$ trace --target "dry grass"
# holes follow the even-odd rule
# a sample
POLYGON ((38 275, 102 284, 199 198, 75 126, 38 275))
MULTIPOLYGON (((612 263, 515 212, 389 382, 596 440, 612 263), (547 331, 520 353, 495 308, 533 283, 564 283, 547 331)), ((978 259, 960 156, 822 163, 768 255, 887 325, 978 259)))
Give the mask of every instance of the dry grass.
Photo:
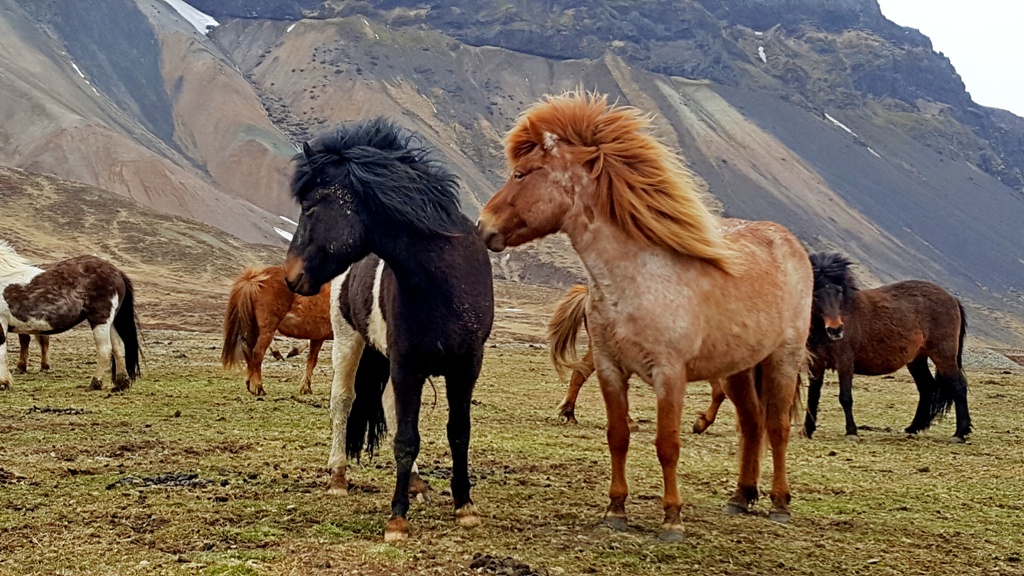
MULTIPOLYGON (((845 441, 833 384, 823 402, 821 427, 815 440, 795 439, 791 446, 794 521, 787 527, 768 522, 765 501, 756 516, 736 518, 721 513, 736 476, 736 433, 730 408, 704 437, 685 436, 680 468, 687 541, 677 546, 657 543, 661 482, 653 447, 653 398, 645 386, 635 388, 633 414, 641 421, 629 467, 631 531, 613 534, 600 523, 609 476, 599 395, 594 385, 584 388, 578 413, 582 423, 573 427, 557 424, 553 410, 563 392, 539 347, 506 344, 489 350, 476 397, 471 467, 477 483, 473 495, 485 517, 483 527, 466 531, 454 525, 446 489, 449 460, 444 440, 443 382, 437 409, 429 387, 425 394, 421 467, 438 494, 432 504, 413 504, 413 539, 395 547, 381 542, 393 483, 391 455, 355 466, 351 475, 361 490, 344 499, 328 498, 323 489, 328 442, 329 353, 314 379, 314 396, 295 397, 303 358, 266 363, 268 398, 257 402, 246 393, 240 376, 222 373, 216 363, 218 343, 213 336, 178 332, 148 332, 144 378, 122 396, 86 390, 92 355, 87 332, 80 329, 55 337, 52 374, 17 376, 0 409, 0 574, 466 574, 474 553, 515 558, 543 574, 678 574, 698 570, 703 574, 1022 574, 1024 495, 1020 407, 1024 401, 1021 376, 972 374, 972 403, 977 431, 968 445, 950 445, 951 419, 913 440, 898 432, 910 419, 915 392, 908 376, 857 379, 856 410, 864 430, 858 444, 845 441), (207 485, 138 487, 116 482, 124 478, 186 472, 196 473, 207 485)), ((709 400, 706 384, 692 385, 687 420, 709 400)))

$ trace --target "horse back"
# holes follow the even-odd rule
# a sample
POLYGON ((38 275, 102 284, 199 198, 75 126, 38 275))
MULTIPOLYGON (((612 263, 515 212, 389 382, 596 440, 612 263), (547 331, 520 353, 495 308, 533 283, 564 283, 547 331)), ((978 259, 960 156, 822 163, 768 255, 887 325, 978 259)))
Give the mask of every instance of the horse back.
POLYGON ((3 293, 12 314, 12 330, 28 332, 53 333, 66 331, 86 319, 93 326, 112 321, 117 306, 124 301, 127 290, 127 279, 120 270, 105 260, 91 255, 84 255, 53 263, 26 284, 8 286, 3 293))
POLYGON ((852 337, 850 343, 854 348, 855 373, 867 375, 888 374, 922 356, 932 357, 955 356, 959 350, 959 338, 962 319, 959 303, 955 296, 934 283, 917 280, 910 280, 858 291, 850 311, 844 313, 844 320, 852 337))

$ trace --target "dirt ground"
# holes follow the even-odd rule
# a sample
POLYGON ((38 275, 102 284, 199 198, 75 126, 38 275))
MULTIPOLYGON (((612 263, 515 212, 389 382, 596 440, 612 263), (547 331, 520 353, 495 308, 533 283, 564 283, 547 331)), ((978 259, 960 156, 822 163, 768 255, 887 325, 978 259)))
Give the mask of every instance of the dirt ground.
MULTIPOLYGON (((436 493, 433 502, 412 505, 412 539, 394 546, 381 539, 394 481, 390 450, 350 469, 358 490, 343 499, 325 493, 328 448, 329 346, 322 354, 310 397, 296 395, 304 358, 265 362, 266 399, 256 400, 245 391, 242 376, 220 370, 218 335, 146 330, 143 378, 125 395, 86 389, 95 358, 88 332, 80 328, 54 338, 50 373, 39 374, 37 349, 29 375, 14 375, 13 389, 0 393, 0 574, 190 574, 219 575, 340 574, 819 574, 1024 574, 1024 433, 1021 429, 1024 375, 969 372, 975 432, 968 444, 951 445, 952 416, 914 439, 900 432, 912 416, 916 393, 908 374, 855 380, 855 410, 862 429, 858 443, 845 440, 834 378, 827 381, 819 431, 813 440, 794 438, 790 454, 794 521, 785 527, 767 521, 767 497, 752 516, 732 517, 721 512, 737 475, 737 437, 732 409, 726 404, 717 423, 703 436, 685 435, 679 470, 686 540, 674 546, 657 542, 662 481, 653 446, 653 396, 645 385, 634 386, 632 414, 640 423, 629 462, 630 531, 614 534, 600 523, 610 475, 599 392, 590 382, 581 396, 576 427, 558 423, 554 410, 564 391, 539 344, 513 342, 517 314, 529 314, 529 301, 521 312, 499 303, 504 318, 494 345, 489 348, 474 402, 470 464, 483 526, 460 529, 452 518, 443 380, 437 379, 437 405, 429 385, 424 393, 420 467, 436 493)), ((709 400, 707 384, 691 384, 683 428, 709 400)), ((770 462, 765 461, 762 488, 770 486, 770 462)))

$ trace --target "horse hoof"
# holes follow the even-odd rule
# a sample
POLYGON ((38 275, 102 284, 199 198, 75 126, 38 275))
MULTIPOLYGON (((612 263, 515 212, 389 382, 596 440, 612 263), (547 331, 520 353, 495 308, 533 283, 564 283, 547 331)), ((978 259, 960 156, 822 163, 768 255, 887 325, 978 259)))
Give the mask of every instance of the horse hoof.
POLYGON ((311 387, 302 387, 304 388, 300 388, 299 394, 302 395, 309 395, 313 393, 311 387))
POLYGON ((10 382, 4 381, 0 381, 0 390, 9 390, 10 388, 10 382))
POLYGON ((605 522, 612 530, 620 532, 626 531, 628 528, 627 518, 625 516, 613 515, 606 515, 604 519, 605 522))
POLYGON ((43 372, 47 372, 50 370, 50 366, 47 364, 43 364, 40 369, 42 373, 43 372))
POLYGON ((409 522, 403 518, 400 517, 389 520, 385 527, 384 540, 389 543, 405 540, 409 538, 409 522))
POLYGON ((335 496, 348 496, 350 485, 343 471, 341 472, 332 472, 327 491, 328 495, 335 496))
POLYGON ((961 444, 966 442, 966 438, 959 436, 952 436, 950 439, 950 443, 955 444, 961 444))
POLYGON ((724 511, 725 513, 731 515, 743 515, 749 513, 749 508, 740 504, 731 501, 726 504, 724 511))
POLYGON ((456 518, 459 525, 466 528, 478 527, 481 523, 476 507, 472 504, 468 504, 455 511, 456 518))
POLYGON ((658 540, 665 543, 679 543, 684 540, 684 536, 682 527, 679 523, 672 525, 663 525, 659 534, 658 540))
POLYGON ((699 416, 693 425, 692 430, 694 434, 702 434, 706 430, 708 426, 706 420, 703 416, 699 416))
POLYGON ((16 369, 16 373, 19 374, 26 374, 27 372, 27 368, 19 365, 16 369))
POLYGON ((791 514, 787 511, 775 510, 770 511, 768 516, 769 520, 781 524, 786 524, 790 522, 791 518, 791 514))
POLYGON ((845 440, 852 442, 856 442, 860 440, 859 436, 855 434, 848 434, 845 436, 845 440))
POLYGON ((93 390, 101 390, 102 388, 102 381, 94 377, 93 377, 90 384, 90 389, 93 390))

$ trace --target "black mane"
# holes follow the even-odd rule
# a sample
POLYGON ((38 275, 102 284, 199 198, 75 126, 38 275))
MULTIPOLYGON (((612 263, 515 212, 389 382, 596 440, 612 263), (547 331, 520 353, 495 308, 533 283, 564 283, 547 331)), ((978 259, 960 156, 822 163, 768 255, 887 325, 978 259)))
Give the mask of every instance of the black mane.
POLYGON ((852 262, 843 254, 836 252, 818 252, 810 255, 814 278, 814 289, 816 290, 830 284, 840 286, 848 295, 859 289, 851 270, 852 262))
POLYGON ((401 128, 388 119, 381 118, 345 124, 305 145, 304 151, 293 158, 297 165, 292 181, 292 195, 300 204, 316 190, 327 188, 346 190, 358 198, 367 208, 378 215, 394 219, 427 234, 459 234, 467 232, 469 224, 460 209, 457 178, 432 157, 433 153, 418 134, 401 128))

